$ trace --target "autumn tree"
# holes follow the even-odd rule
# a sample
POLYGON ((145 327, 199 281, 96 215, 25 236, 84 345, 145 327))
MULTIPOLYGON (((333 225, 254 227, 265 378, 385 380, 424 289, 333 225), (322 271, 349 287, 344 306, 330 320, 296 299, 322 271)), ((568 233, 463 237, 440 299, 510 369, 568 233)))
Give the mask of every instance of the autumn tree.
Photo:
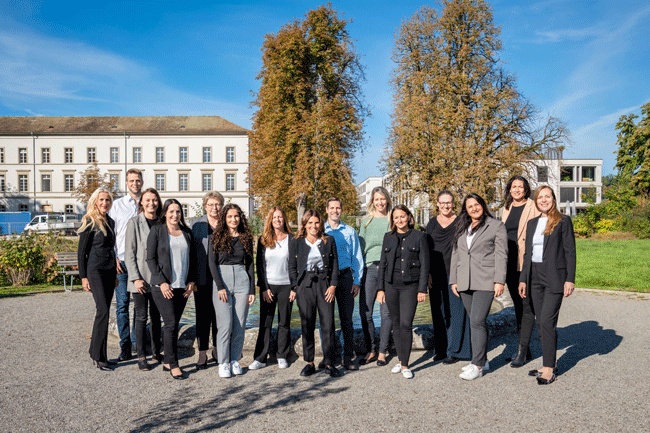
POLYGON ((452 189, 460 198, 470 191, 480 194, 491 204, 501 200, 500 183, 503 179, 526 171, 530 161, 546 150, 561 148, 568 138, 568 130, 561 120, 549 117, 540 128, 536 110, 517 90, 515 77, 504 70, 499 56, 502 46, 499 39, 500 29, 494 22, 489 5, 484 0, 440 0, 441 12, 425 6, 403 23, 397 35, 393 56, 396 66, 393 72, 394 108, 388 148, 383 160, 383 164, 393 183, 418 194, 433 194, 444 188, 452 189))
POLYGON ((354 151, 362 146, 362 126, 367 110, 361 100, 360 84, 364 77, 362 68, 346 27, 348 23, 328 4, 307 13, 302 21, 296 20, 283 26, 278 33, 266 35, 263 47, 262 69, 257 78, 262 81, 252 105, 257 107, 250 137, 250 165, 248 173, 251 194, 255 196, 263 212, 271 206, 281 205, 291 219, 300 218, 307 208, 323 209, 328 197, 335 195, 341 198, 347 211, 357 209, 357 196, 352 179, 351 161, 354 151))
POLYGON ((617 136, 617 144, 619 148, 617 152, 616 167, 619 171, 619 178, 624 182, 629 184, 636 194, 645 193, 650 193, 650 102, 641 107, 642 115, 640 122, 634 123, 638 116, 633 114, 622 116, 616 125, 616 128, 619 132, 617 136))
POLYGON ((73 191, 72 196, 77 198, 77 201, 83 204, 87 204, 90 197, 95 190, 100 187, 103 187, 109 190, 113 190, 114 186, 114 182, 110 180, 107 173, 102 173, 95 161, 93 164, 87 167, 82 174, 77 185, 73 191))

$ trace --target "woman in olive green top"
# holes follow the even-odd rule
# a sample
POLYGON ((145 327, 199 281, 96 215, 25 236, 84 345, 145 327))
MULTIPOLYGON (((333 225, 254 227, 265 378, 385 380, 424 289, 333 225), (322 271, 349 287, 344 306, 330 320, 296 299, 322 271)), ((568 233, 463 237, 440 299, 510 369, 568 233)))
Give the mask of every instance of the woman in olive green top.
POLYGON ((371 195, 372 199, 368 205, 368 216, 361 221, 359 236, 363 251, 366 268, 363 275, 359 305, 361 322, 367 351, 366 357, 358 363, 363 365, 377 360, 377 365, 386 365, 386 357, 392 324, 386 303, 380 305, 381 323, 379 342, 377 341, 373 319, 373 312, 379 283, 378 279, 379 275, 378 270, 384 235, 389 229, 388 213, 392 207, 392 203, 389 194, 385 188, 378 186, 373 189, 371 195))

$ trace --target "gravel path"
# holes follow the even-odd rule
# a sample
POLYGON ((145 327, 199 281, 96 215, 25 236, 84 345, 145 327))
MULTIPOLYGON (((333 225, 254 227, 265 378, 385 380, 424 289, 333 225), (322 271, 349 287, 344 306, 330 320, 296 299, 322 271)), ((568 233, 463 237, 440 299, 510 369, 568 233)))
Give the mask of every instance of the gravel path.
MULTIPOLYGON (((525 373, 542 365, 539 341, 533 344, 534 361, 520 369, 511 369, 503 359, 514 350, 514 335, 491 340, 489 356, 492 371, 478 381, 464 382, 459 377, 461 363, 449 366, 432 363, 430 352, 414 352, 411 357, 415 378, 410 381, 389 373, 390 367, 365 366, 336 380, 321 373, 304 380, 298 375, 304 364, 300 359, 287 370, 280 370, 274 365, 230 379, 218 379, 216 366, 193 374, 194 355, 181 360, 181 366, 192 375, 183 382, 173 381, 159 366, 150 372, 138 372, 135 360, 121 365, 113 372, 102 372, 93 367, 87 352, 94 308, 91 296, 83 292, 49 294, 0 299, 0 432, 84 431, 111 432, 198 431, 220 429, 238 432, 337 431, 385 432, 428 431, 586 431, 650 431, 650 370, 646 368, 650 330, 650 297, 579 291, 563 304, 559 326, 559 380, 543 388, 525 373)), ((118 347, 111 341, 108 356, 118 356, 118 347)))

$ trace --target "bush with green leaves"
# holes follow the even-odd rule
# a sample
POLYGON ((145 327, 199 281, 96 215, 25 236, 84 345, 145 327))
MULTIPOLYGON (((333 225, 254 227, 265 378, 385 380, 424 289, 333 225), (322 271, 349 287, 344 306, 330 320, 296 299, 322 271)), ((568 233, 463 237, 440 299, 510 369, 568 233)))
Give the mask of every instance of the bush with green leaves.
POLYGON ((37 234, 21 235, 17 238, 0 241, 0 266, 2 272, 5 273, 10 283, 14 286, 25 286, 40 279, 47 263, 43 251, 41 240, 37 234))

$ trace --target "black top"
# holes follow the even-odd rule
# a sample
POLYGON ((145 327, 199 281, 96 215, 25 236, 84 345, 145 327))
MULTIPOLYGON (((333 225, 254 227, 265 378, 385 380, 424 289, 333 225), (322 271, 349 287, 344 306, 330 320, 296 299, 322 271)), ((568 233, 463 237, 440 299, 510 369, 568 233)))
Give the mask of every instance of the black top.
POLYGON ((105 217, 108 223, 107 233, 104 235, 101 230, 89 227, 80 233, 78 249, 79 278, 87 278, 88 271, 114 271, 116 267, 115 250, 115 222, 108 214, 105 217))
POLYGON ((427 293, 427 286, 429 274, 430 259, 429 256, 429 244, 426 234, 418 230, 409 230, 400 240, 400 234, 391 232, 385 233, 383 242, 379 268, 379 273, 380 285, 377 290, 383 291, 387 283, 395 284, 394 278, 395 270, 401 273, 401 284, 418 283, 418 292, 427 293), (400 255, 399 262, 397 256, 398 250, 400 255))
POLYGON ((436 217, 432 217, 427 225, 426 230, 432 244, 431 263, 431 275, 434 277, 439 277, 444 281, 445 287, 447 284, 446 280, 443 276, 449 275, 451 258, 453 245, 453 240, 456 229, 456 225, 458 218, 454 219, 451 224, 443 228, 438 221, 436 217))
POLYGON ((219 254, 218 263, 220 265, 244 265, 245 263, 246 251, 241 241, 239 236, 232 238, 232 253, 223 252, 219 254))
POLYGON ((157 218, 151 219, 145 217, 145 219, 148 225, 149 229, 153 228, 152 227, 158 220, 157 218))
MULTIPOLYGON (((398 247, 395 253, 395 262, 400 263, 402 255, 401 253, 402 249, 402 245, 404 240, 408 235, 411 230, 410 228, 407 232, 403 233, 395 232, 398 240, 398 247)), ((401 267, 395 267, 393 270, 393 284, 397 285, 402 284, 402 277, 401 279, 402 274, 401 267)))
POLYGON ((249 278, 249 295, 255 295, 255 276, 254 261, 252 253, 253 248, 252 241, 249 247, 250 254, 247 252, 239 236, 232 238, 232 253, 223 252, 215 253, 214 250, 213 237, 210 235, 208 246, 208 263, 210 271, 218 290, 226 289, 219 270, 219 265, 244 265, 249 278))
POLYGON ((506 229, 507 231, 508 241, 515 242, 516 244, 517 240, 519 222, 525 206, 525 202, 523 205, 517 206, 511 205, 510 212, 505 222, 506 229))

